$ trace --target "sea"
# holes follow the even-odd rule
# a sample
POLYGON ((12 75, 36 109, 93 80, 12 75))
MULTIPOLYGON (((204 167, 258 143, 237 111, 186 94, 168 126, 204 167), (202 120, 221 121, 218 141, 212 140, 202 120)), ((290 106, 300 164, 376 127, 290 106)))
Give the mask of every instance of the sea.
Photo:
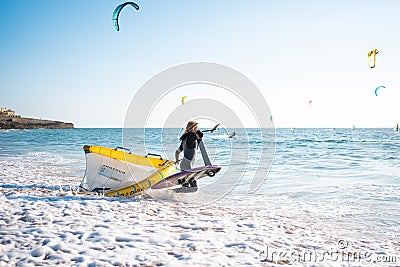
MULTIPOLYGON (((0 266, 31 264, 35 266, 48 262, 56 264, 91 266, 126 266, 192 264, 199 266, 272 266, 289 264, 311 266, 342 265, 400 266, 400 134, 388 128, 324 129, 279 128, 264 132, 259 129, 222 129, 205 133, 203 140, 212 163, 223 167, 217 175, 199 180, 199 191, 195 193, 178 194, 153 190, 144 196, 137 196, 132 200, 75 195, 76 191, 85 173, 86 163, 83 145, 94 145, 114 148, 123 147, 136 154, 144 155, 150 153, 174 160, 175 149, 179 146, 180 129, 157 129, 79 128, 72 129, 0 130, 0 199, 3 203, 0 208, 0 266), (206 223, 219 225, 221 232, 214 226, 208 226, 207 230, 192 229, 204 232, 211 231, 201 247, 203 240, 197 241, 181 234, 175 242, 191 242, 195 248, 186 250, 197 255, 171 252, 163 255, 171 261, 166 261, 153 257, 138 257, 99 261, 93 254, 78 252, 79 243, 70 241, 72 248, 37 251, 37 246, 47 246, 43 240, 53 235, 29 233, 39 216, 27 221, 4 203, 18 203, 16 209, 22 211, 29 206, 51 205, 50 209, 63 205, 64 209, 70 205, 73 212, 78 212, 84 205, 141 205, 149 210, 149 205, 160 212, 172 213, 187 209, 189 220, 196 224, 203 222, 199 214, 205 215, 206 211, 215 216, 206 223), (19 231, 26 231, 25 242, 33 238, 37 244, 22 248, 17 246, 19 241, 12 236, 19 231), (236 238, 242 240, 223 243, 221 251, 214 247, 225 238, 236 238), (66 256, 75 253, 74 245, 81 258, 66 256), (211 239, 214 234, 220 237, 218 242, 211 239), (16 220, 10 223, 7 218, 15 216, 16 220), (229 138, 234 131, 236 136, 229 138)), ((137 242, 127 238, 120 249, 133 249, 133 254, 147 253, 155 241, 146 243, 149 247, 135 248, 137 242)), ((112 220, 135 231, 143 224, 139 215, 136 226, 112 216, 113 209, 105 211, 112 220)), ((168 233, 181 217, 177 215, 167 219, 161 219, 163 232, 168 233)), ((179 251, 184 243, 171 244, 161 240, 158 244, 179 251)), ((57 220, 34 227, 57 229, 57 220)), ((204 164, 199 150, 195 166, 204 164)), ((85 214, 91 218, 102 218, 97 214, 85 214)), ((95 233, 96 224, 92 223, 90 230, 95 233)), ((123 241, 112 239, 117 244, 123 241)), ((102 224, 111 223, 105 219, 102 224)), ((89 229, 82 227, 81 232, 89 229)))

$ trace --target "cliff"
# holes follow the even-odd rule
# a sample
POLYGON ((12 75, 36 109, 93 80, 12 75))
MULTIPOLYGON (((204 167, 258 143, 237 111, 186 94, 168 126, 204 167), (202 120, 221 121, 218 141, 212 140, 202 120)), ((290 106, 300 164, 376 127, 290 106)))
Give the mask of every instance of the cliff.
POLYGON ((55 129, 74 128, 74 125, 71 123, 60 122, 60 121, 45 120, 29 118, 17 117, 11 117, 5 116, 0 114, 0 129, 38 129, 42 128, 55 129))

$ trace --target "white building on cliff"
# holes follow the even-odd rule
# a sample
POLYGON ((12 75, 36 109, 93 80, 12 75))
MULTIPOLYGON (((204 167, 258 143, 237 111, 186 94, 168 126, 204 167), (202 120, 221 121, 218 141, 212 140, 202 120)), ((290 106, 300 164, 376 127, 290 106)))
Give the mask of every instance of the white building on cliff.
POLYGON ((20 115, 16 115, 15 111, 12 110, 7 108, 0 108, 0 116, 13 117, 20 117, 20 115))

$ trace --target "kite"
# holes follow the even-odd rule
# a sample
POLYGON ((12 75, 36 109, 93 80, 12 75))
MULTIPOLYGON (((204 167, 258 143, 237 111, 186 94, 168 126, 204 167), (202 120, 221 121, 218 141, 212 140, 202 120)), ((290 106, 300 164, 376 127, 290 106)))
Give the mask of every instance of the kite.
POLYGON ((136 3, 132 2, 126 2, 117 6, 113 13, 113 19, 114 25, 116 30, 119 31, 119 25, 118 21, 119 15, 122 10, 125 6, 130 5, 136 9, 137 10, 139 10, 139 6, 136 3))
POLYGON ((181 100, 182 104, 183 106, 185 102, 185 101, 187 97, 188 96, 183 96, 181 100))
POLYGON ((384 86, 380 86, 376 88, 375 91, 375 95, 378 96, 378 90, 381 88, 387 88, 384 86))
POLYGON ((370 68, 374 68, 376 63, 376 55, 377 55, 379 51, 376 49, 369 51, 368 54, 368 63, 370 67, 370 68))

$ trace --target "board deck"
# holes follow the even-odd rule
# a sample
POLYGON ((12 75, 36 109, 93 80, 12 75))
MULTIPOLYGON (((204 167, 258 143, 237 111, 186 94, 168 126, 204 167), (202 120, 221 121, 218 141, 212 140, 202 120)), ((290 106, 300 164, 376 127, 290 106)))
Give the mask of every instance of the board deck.
POLYGON ((153 186, 152 185, 152 189, 160 189, 182 184, 186 183, 190 180, 197 180, 206 176, 208 176, 213 177, 216 173, 220 171, 221 167, 220 166, 212 165, 207 165, 209 166, 204 166, 183 171, 177 173, 162 180, 153 186))

